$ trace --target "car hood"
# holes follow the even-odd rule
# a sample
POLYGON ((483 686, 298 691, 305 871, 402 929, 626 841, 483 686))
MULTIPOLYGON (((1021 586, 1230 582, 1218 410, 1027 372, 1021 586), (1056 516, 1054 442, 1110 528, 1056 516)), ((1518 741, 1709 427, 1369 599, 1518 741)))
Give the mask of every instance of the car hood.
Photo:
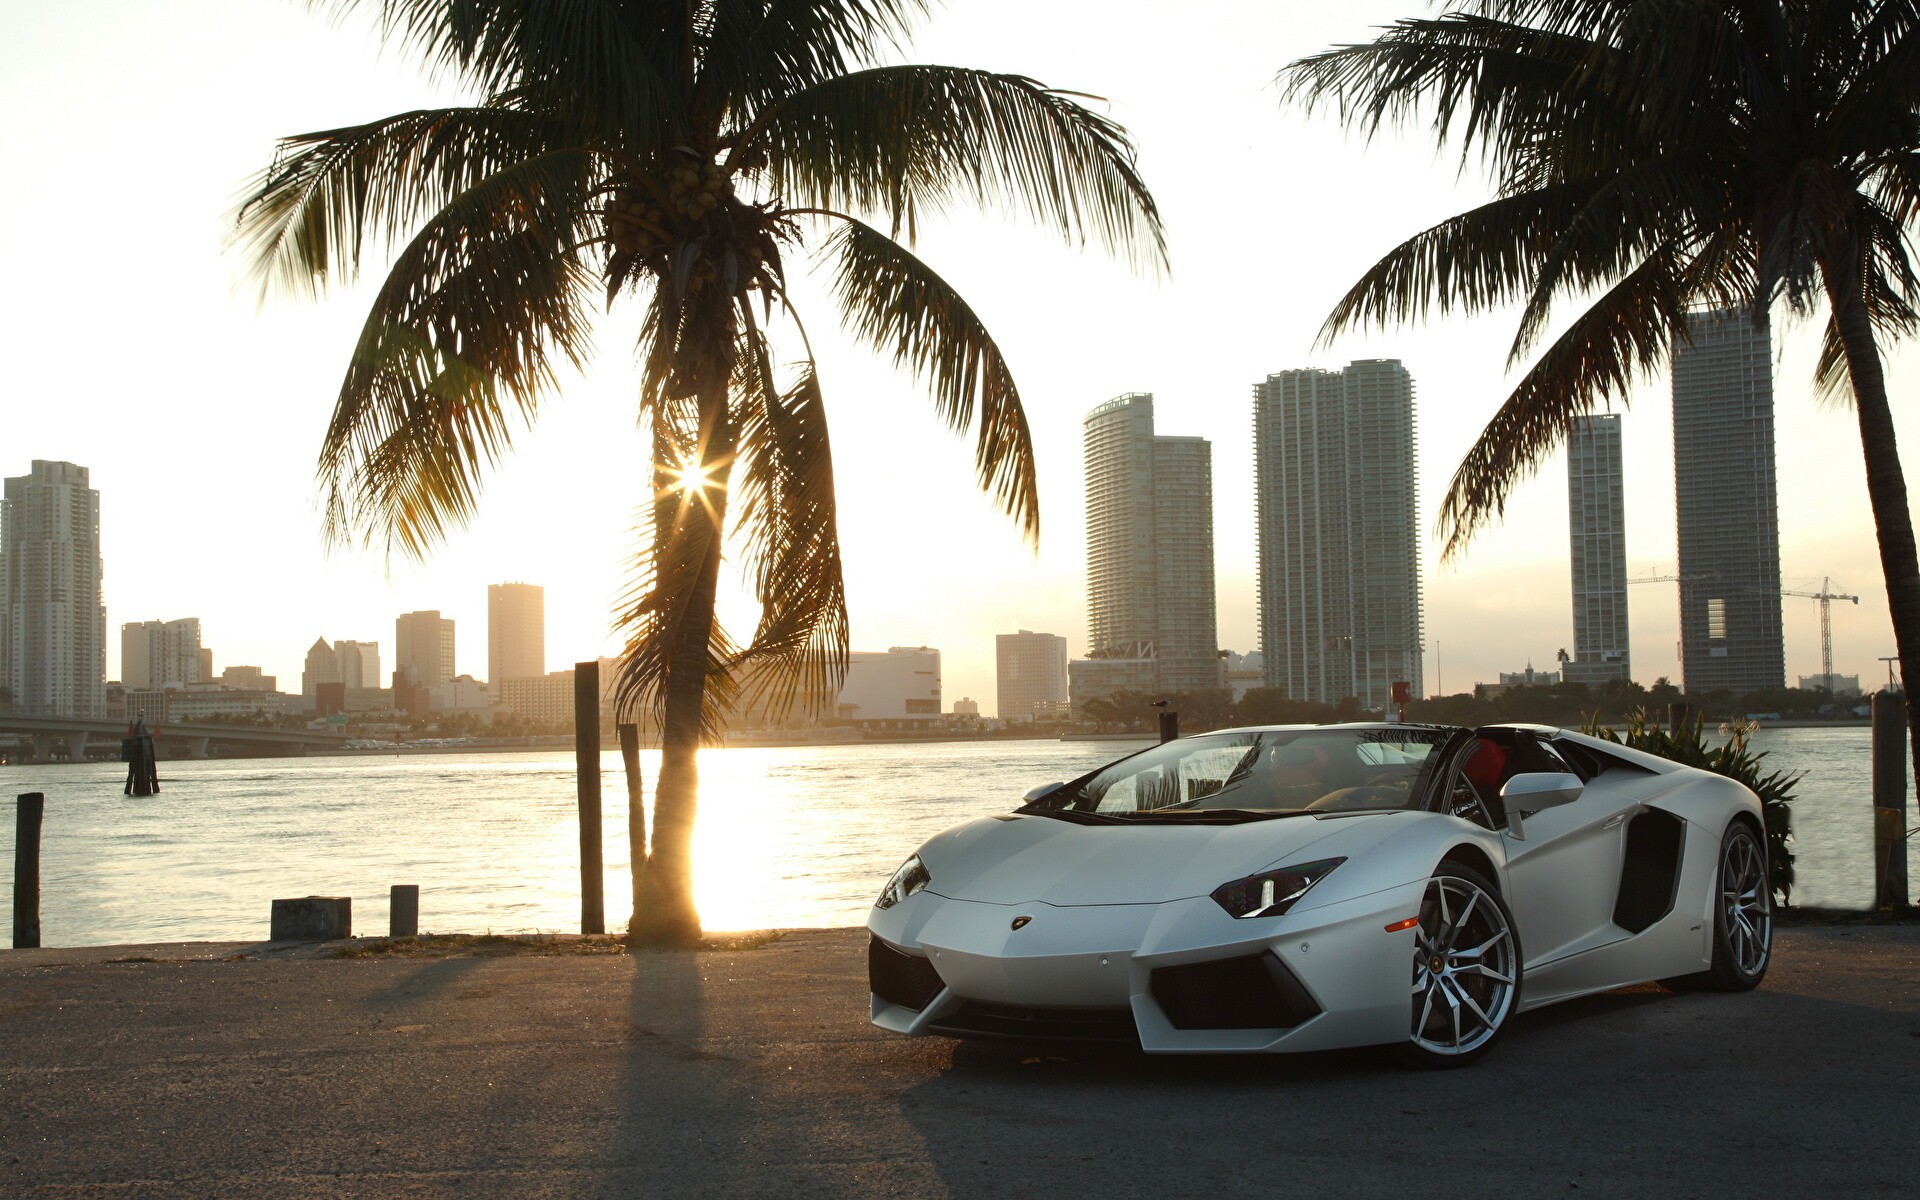
POLYGON ((1370 813, 1323 819, 1298 815, 1229 825, 1130 824, 1123 826, 1086 826, 1043 816, 983 819, 953 829, 928 842, 920 853, 932 876, 927 891, 954 899, 1014 905, 1031 901, 1060 906, 1156 903, 1209 894, 1221 885, 1268 867, 1299 860, 1314 844, 1377 818, 1370 813))

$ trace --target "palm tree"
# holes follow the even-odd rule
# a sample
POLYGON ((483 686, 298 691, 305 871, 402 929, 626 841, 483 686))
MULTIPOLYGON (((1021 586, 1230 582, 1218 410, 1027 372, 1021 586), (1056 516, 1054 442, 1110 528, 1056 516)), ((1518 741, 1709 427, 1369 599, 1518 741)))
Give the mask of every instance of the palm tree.
MULTIPOLYGON (((1907 239, 1920 208, 1920 1, 1906 0, 1477 0, 1429 19, 1398 20, 1370 44, 1346 46, 1294 62, 1282 73, 1289 95, 1310 106, 1331 103, 1343 120, 1368 132, 1424 114, 1439 144, 1458 143, 1465 163, 1477 154, 1494 177, 1494 199, 1408 238, 1367 271, 1332 311, 1322 337, 1356 326, 1518 304, 1522 310, 1509 365, 1533 360, 1455 472, 1439 519, 1448 557, 1501 513, 1512 488, 1558 445, 1575 417, 1625 397, 1632 382, 1657 372, 1686 334, 1690 307, 1744 308, 1760 324, 1778 301, 1796 315, 1826 305, 1825 339, 1816 374, 1822 389, 1853 401, 1903 677, 1920 681, 1920 565, 1878 347, 1920 327, 1920 286, 1907 239), (1556 302, 1591 301, 1536 355, 1556 302)), ((1909 726, 1920 732, 1914 685, 1906 687, 1909 726)))
POLYGON ((908 248, 918 222, 958 203, 1020 210, 1076 243, 1091 242, 1156 268, 1165 258, 1158 216, 1123 130, 1064 93, 1021 76, 933 65, 881 65, 930 6, 923 0, 340 0, 338 8, 373 8, 386 35, 483 97, 472 105, 419 111, 286 139, 239 207, 237 241, 263 280, 309 290, 352 278, 364 257, 399 246, 347 370, 319 459, 331 541, 366 541, 421 557, 472 513, 482 478, 555 389, 558 371, 586 363, 597 307, 631 312, 643 374, 637 411, 651 437, 651 509, 630 602, 618 619, 628 638, 620 702, 659 721, 663 754, 650 856, 636 867, 635 939, 682 943, 699 935, 689 858, 697 789, 696 751, 743 685, 778 706, 830 692, 845 669, 848 635, 823 389, 787 284, 791 258, 809 249, 825 264, 844 327, 927 382, 940 420, 974 436, 977 478, 1031 540, 1038 537, 1035 460, 1010 366, 972 308, 908 248), (715 594, 730 529, 762 612, 744 647, 715 624, 715 594))

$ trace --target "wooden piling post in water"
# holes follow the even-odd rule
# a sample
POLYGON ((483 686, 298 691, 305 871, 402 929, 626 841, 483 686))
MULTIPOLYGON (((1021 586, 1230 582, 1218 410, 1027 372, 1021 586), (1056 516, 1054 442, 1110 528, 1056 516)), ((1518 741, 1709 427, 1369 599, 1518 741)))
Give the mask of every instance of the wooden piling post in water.
POLYGON ((1179 715, 1177 711, 1163 709, 1158 715, 1159 735, 1159 740, 1163 743, 1178 739, 1179 735, 1179 715))
POLYGON ((582 935, 605 934, 604 875, 602 858, 599 702, 600 694, 598 661, 576 663, 574 682, 574 717, 581 867, 582 935))
POLYGON ((1872 791, 1874 814, 1875 907, 1907 908, 1909 902, 1906 855, 1905 816, 1908 793, 1908 728, 1903 697, 1883 690, 1872 697, 1872 791))
POLYGON ((619 723, 616 727, 627 787, 631 887, 634 915, 639 913, 642 882, 648 858, 646 823, 643 801, 643 785, 639 761, 639 732, 635 723, 619 723))
POLYGON ((12 944, 15 949, 39 948, 41 944, 40 911, 40 842, 44 808, 44 793, 18 794, 17 802, 12 944))

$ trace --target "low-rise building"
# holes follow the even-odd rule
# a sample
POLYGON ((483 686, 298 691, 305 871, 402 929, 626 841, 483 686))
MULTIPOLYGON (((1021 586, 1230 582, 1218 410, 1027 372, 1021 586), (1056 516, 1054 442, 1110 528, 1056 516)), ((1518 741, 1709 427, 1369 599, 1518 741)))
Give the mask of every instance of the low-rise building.
POLYGON ((1076 716, 1087 717, 1086 705, 1093 701, 1109 701, 1122 692, 1147 693, 1154 691, 1157 677, 1156 658, 1143 656, 1098 658, 1072 661, 1069 666, 1071 712, 1076 716))
POLYGON ((847 672, 834 708, 839 718, 863 725, 888 724, 931 724, 942 715, 940 683, 940 651, 929 647, 895 647, 883 652, 849 652, 847 672))
POLYGON ((461 675, 431 689, 431 707, 433 712, 471 712, 484 711, 493 705, 489 685, 476 680, 470 675, 461 675))

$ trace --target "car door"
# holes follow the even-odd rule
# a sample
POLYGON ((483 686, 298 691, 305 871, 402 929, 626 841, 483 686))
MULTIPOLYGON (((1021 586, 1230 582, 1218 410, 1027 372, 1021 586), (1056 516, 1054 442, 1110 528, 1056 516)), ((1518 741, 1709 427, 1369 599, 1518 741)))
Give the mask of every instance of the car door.
MULTIPOLYGON (((1509 900, 1519 934, 1530 985, 1541 987, 1550 981, 1541 971, 1555 962, 1628 936, 1612 922, 1621 871, 1626 819, 1639 805, 1610 787, 1589 787, 1572 803, 1523 814, 1518 837, 1503 804, 1495 809, 1506 847, 1509 900)), ((1498 783, 1526 771, 1572 771, 1559 754, 1529 731, 1493 728, 1476 731, 1476 743, 1462 760, 1461 777, 1483 791, 1495 776, 1486 763, 1475 765, 1474 757, 1504 750, 1497 776, 1498 783)))

